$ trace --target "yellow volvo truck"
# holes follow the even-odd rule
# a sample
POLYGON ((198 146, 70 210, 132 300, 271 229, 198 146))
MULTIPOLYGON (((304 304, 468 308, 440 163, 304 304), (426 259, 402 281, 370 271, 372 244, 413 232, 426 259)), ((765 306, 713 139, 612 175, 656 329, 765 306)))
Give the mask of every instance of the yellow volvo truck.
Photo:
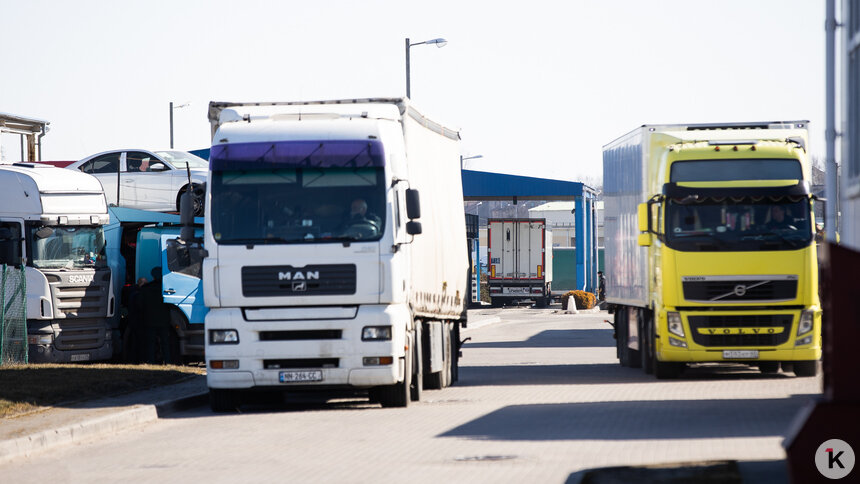
POLYGON ((605 212, 606 295, 613 311, 617 354, 622 366, 639 367, 661 379, 679 376, 688 363, 737 362, 756 366, 765 374, 791 370, 798 376, 815 376, 821 354, 821 308, 818 293, 818 269, 815 243, 814 196, 809 189, 808 121, 695 125, 643 125, 603 147, 605 212))

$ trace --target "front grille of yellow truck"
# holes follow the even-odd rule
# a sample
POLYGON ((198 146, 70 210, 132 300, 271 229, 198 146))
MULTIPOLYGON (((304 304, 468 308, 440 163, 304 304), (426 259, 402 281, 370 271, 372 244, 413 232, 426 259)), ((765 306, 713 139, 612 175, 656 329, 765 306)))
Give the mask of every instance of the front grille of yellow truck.
POLYGON ((778 315, 714 315, 688 316, 688 321, 694 342, 705 347, 752 347, 777 346, 787 342, 791 334, 793 316, 788 313, 778 315))

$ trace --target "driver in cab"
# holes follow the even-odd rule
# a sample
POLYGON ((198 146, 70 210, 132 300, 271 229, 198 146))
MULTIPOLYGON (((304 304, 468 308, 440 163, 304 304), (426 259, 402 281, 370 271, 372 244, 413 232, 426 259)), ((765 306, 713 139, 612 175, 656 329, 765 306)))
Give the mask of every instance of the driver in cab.
POLYGON ((353 200, 350 206, 350 213, 346 225, 346 232, 355 232, 360 238, 373 236, 377 234, 381 231, 381 219, 377 216, 368 212, 368 205, 364 199, 358 198, 353 200))

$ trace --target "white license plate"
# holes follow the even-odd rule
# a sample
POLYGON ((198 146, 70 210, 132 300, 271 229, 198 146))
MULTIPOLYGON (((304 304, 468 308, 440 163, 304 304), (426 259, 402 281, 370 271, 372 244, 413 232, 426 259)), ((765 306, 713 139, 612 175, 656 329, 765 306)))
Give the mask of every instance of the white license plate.
POLYGON ((323 374, 321 370, 311 370, 307 371, 284 371, 279 373, 279 380, 281 383, 304 382, 318 382, 323 380, 323 374))
POLYGON ((90 361, 90 354, 86 353, 87 354, 73 354, 69 357, 71 362, 90 361))
POLYGON ((521 287, 523 288, 517 287, 513 287, 509 288, 504 288, 504 293, 511 294, 528 294, 529 292, 529 288, 521 287))
POLYGON ((723 359, 759 359, 759 350, 723 350, 723 359))

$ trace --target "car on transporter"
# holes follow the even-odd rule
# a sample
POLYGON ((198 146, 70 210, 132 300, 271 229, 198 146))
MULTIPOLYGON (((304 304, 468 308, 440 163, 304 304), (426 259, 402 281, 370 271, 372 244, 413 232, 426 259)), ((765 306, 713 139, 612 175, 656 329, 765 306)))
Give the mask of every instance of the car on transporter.
POLYGON ((193 195, 195 215, 202 216, 205 185, 209 167, 208 161, 185 151, 175 150, 152 151, 141 149, 118 149, 95 154, 70 164, 65 167, 93 175, 99 180, 104 190, 108 204, 121 207, 164 212, 179 211, 180 195, 187 190, 190 184, 193 195))

